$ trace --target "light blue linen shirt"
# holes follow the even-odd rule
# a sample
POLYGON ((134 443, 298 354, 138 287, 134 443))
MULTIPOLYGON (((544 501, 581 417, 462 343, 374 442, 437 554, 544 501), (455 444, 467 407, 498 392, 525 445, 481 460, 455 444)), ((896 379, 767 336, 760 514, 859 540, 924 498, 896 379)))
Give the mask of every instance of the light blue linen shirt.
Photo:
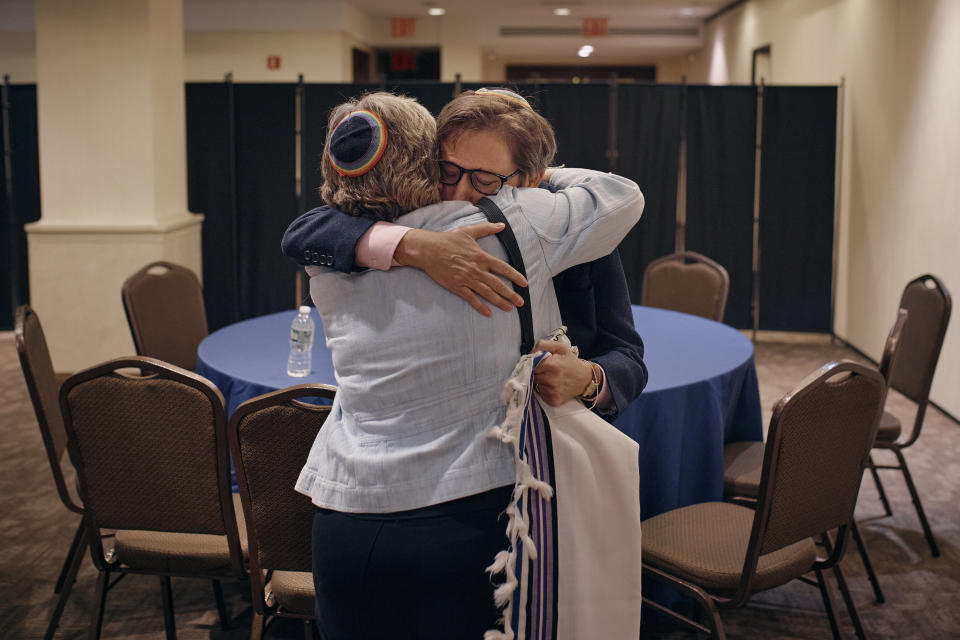
MULTIPOLYGON (((503 312, 493 307, 493 317, 483 317, 460 298, 437 286, 420 270, 409 268, 344 274, 322 267, 309 267, 311 295, 322 320, 327 348, 331 351, 338 387, 330 415, 319 432, 295 489, 311 497, 314 505, 344 512, 384 513, 419 508, 483 492, 514 482, 514 455, 510 447, 487 435, 506 416, 500 393, 520 356, 520 325, 517 311, 503 312)), ((493 199, 512 226, 522 252, 529 285, 535 336, 544 336, 562 324, 551 278, 565 269, 609 254, 641 217, 644 197, 635 183, 615 175, 579 169, 561 169, 550 180, 559 190, 505 187, 493 199)), ((448 201, 413 211, 396 221, 404 226, 442 231, 486 220, 470 202, 448 201)), ((480 245, 495 257, 506 258, 496 237, 481 238, 480 245)))

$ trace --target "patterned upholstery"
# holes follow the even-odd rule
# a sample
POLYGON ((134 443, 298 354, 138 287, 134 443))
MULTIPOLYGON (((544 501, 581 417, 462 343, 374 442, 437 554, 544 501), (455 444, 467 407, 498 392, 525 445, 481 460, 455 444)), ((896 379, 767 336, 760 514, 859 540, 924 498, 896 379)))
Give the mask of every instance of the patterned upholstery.
MULTIPOLYGON (((211 575, 229 574, 231 558, 226 536, 218 535, 160 532, 137 530, 117 530, 115 534, 113 551, 117 560, 127 566, 150 572, 189 575, 195 573, 211 575)), ((233 498, 239 533, 241 551, 244 557, 248 556, 248 546, 241 504, 238 496, 234 494, 233 498)))
POLYGON ((725 468, 724 473, 724 496, 741 496, 756 499, 759 489, 764 452, 764 443, 753 441, 738 441, 727 444, 724 449, 725 468))
POLYGON ((701 254, 687 251, 674 253, 651 262, 644 271, 641 305, 678 311, 722 322, 729 290, 729 276, 721 265, 701 254))
MULTIPOLYGON (((91 620, 90 637, 98 637, 111 573, 151 573, 163 576, 163 601, 168 638, 175 634, 169 576, 247 578, 230 479, 224 403, 221 394, 209 381, 188 371, 145 356, 116 359, 74 374, 60 388, 60 403, 71 454, 85 501, 85 513, 90 529, 91 554, 98 571, 98 597, 91 620), (101 529, 115 529, 112 553, 104 554, 101 529)), ((228 621, 219 584, 214 582, 222 625, 228 621)))
POLYGON ((289 388, 251 399, 238 407, 231 418, 228 433, 236 466, 240 497, 246 517, 245 524, 250 547, 251 588, 254 611, 252 637, 260 637, 269 615, 282 615, 310 619, 314 618, 314 588, 312 578, 312 526, 315 509, 309 498, 294 491, 294 486, 319 430, 329 414, 330 407, 304 403, 302 399, 317 397, 333 400, 335 388, 328 385, 307 384, 289 388), (263 575, 272 570, 270 582, 264 585, 263 575))
POLYGON ((768 486, 767 497, 770 503, 767 527, 760 553, 768 553, 803 538, 817 535, 849 523, 852 517, 864 468, 875 434, 886 392, 879 372, 859 366, 864 373, 851 375, 839 380, 819 377, 803 389, 803 397, 796 392, 779 403, 771 423, 768 446, 775 447, 777 456, 775 481, 768 486))
POLYGON ((122 286, 122 297, 137 354, 152 357, 189 370, 196 368, 198 346, 208 333, 206 317, 201 285, 196 275, 188 268, 166 262, 155 262, 145 266, 127 279, 122 286))
POLYGON ((917 404, 911 427, 905 433, 899 419, 888 411, 883 414, 875 446, 892 451, 898 460, 894 465, 880 465, 871 460, 870 469, 886 514, 892 516, 892 510, 878 472, 882 468, 902 471, 925 537, 934 557, 940 556, 940 552, 902 451, 910 446, 919 438, 929 400, 929 393, 952 310, 951 296, 942 282, 934 275, 926 274, 914 279, 907 284, 901 297, 897 321, 888 338, 881 363, 889 387, 898 391, 917 404))
MULTIPOLYGON (((721 592, 734 592, 740 583, 754 519, 754 510, 729 503, 710 502, 698 504, 666 512, 643 522, 643 547, 644 561, 710 590, 721 592), (680 530, 685 535, 675 535, 680 530)), ((753 585, 755 590, 765 590, 781 585, 808 571, 816 559, 816 545, 812 539, 806 538, 791 545, 760 557, 753 585)))
POLYGON ((826 364, 780 401, 774 409, 766 443, 736 442, 725 447, 725 489, 728 495, 756 497, 756 510, 729 503, 702 503, 670 511, 643 522, 643 560, 648 575, 684 589, 699 601, 710 615, 710 630, 683 616, 665 612, 696 628, 722 633, 722 624, 713 605, 739 606, 754 592, 775 587, 814 569, 822 592, 825 588, 819 571, 833 566, 835 572, 844 547, 842 543, 824 559, 818 559, 814 538, 838 528, 842 533, 851 522, 864 467, 875 438, 886 390, 883 378, 877 369, 847 361, 826 364))
POLYGON ((218 442, 214 430, 214 409, 206 395, 175 380, 133 377, 118 373, 111 373, 72 386, 64 401, 70 409, 89 508, 96 512, 98 526, 113 529, 132 529, 225 535, 224 516, 221 512, 218 482, 217 446, 226 447, 226 442, 218 442))
POLYGON ((58 401, 58 390, 62 381, 55 371, 38 315, 27 305, 22 305, 16 310, 14 331, 16 345, 24 377, 31 396, 32 402, 53 474, 61 499, 68 508, 78 513, 82 512, 79 499, 70 494, 61 466, 67 439, 58 401))
POLYGON ((295 614, 299 617, 315 617, 315 592, 311 572, 303 572, 274 571, 270 581, 265 587, 268 601, 273 601, 275 605, 290 614, 295 614))

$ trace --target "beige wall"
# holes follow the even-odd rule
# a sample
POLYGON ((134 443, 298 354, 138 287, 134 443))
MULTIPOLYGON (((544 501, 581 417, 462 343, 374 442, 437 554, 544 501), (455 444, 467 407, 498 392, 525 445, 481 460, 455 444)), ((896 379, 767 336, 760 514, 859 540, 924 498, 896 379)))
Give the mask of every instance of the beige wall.
POLYGON ((300 73, 306 82, 349 82, 352 78, 348 71, 351 67, 349 44, 353 41, 340 32, 313 32, 187 31, 185 35, 185 81, 222 81, 226 72, 232 72, 235 82, 296 82, 300 73), (281 69, 273 70, 267 68, 267 56, 281 55, 281 69))
MULTIPOLYGON (((676 59, 663 67, 675 76, 686 75, 690 82, 749 83, 752 49, 770 43, 772 74, 776 84, 835 84, 845 77, 837 283, 836 333, 873 357, 878 359, 904 284, 915 276, 928 272, 938 275, 955 296, 960 296, 960 123, 960 93, 955 65, 960 56, 960 2, 945 0, 753 0, 709 24, 703 49, 689 58, 676 59)), ((960 416, 960 317, 952 319, 931 393, 933 400, 956 416, 960 416)))
POLYGON ((10 75, 10 82, 14 84, 30 84, 36 82, 35 39, 35 33, 31 31, 27 32, 0 32, 0 80, 6 75, 10 75))
POLYGON ((441 82, 454 82, 458 73, 461 77, 462 82, 478 82, 483 81, 484 66, 483 51, 479 46, 465 46, 445 44, 441 47, 440 56, 441 82))

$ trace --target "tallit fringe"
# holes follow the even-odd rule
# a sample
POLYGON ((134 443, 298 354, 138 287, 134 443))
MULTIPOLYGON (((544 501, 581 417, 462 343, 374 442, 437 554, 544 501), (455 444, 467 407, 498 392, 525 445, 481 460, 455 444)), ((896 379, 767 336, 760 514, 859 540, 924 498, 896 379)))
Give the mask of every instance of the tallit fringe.
POLYGON ((536 479, 528 462, 521 460, 522 445, 519 438, 523 419, 530 392, 530 383, 535 355, 524 355, 519 361, 502 391, 501 398, 507 408, 506 416, 502 424, 491 428, 487 435, 512 446, 515 458, 515 487, 511 501, 505 512, 508 517, 506 535, 509 540, 509 549, 497 553, 493 562, 486 570, 492 576, 503 574, 506 580, 494 590, 494 604, 503 611, 503 616, 499 621, 503 628, 488 630, 484 635, 484 640, 514 640, 514 633, 508 622, 512 617, 513 596, 520 583, 516 574, 517 541, 522 540, 524 552, 529 559, 536 559, 536 551, 533 540, 529 534, 530 526, 529 518, 525 517, 519 506, 520 499, 529 496, 532 489, 545 499, 553 497, 553 489, 549 484, 536 479))

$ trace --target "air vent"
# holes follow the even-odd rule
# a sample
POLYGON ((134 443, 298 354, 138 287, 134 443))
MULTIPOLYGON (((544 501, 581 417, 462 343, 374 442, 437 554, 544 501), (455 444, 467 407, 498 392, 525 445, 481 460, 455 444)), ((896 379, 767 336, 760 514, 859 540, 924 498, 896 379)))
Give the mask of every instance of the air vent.
MULTIPOLYGON (((682 37, 700 37, 699 27, 609 27, 607 36, 659 36, 682 37)), ((500 36, 508 37, 515 36, 582 36, 583 32, 580 27, 500 27, 499 32, 500 36)))

